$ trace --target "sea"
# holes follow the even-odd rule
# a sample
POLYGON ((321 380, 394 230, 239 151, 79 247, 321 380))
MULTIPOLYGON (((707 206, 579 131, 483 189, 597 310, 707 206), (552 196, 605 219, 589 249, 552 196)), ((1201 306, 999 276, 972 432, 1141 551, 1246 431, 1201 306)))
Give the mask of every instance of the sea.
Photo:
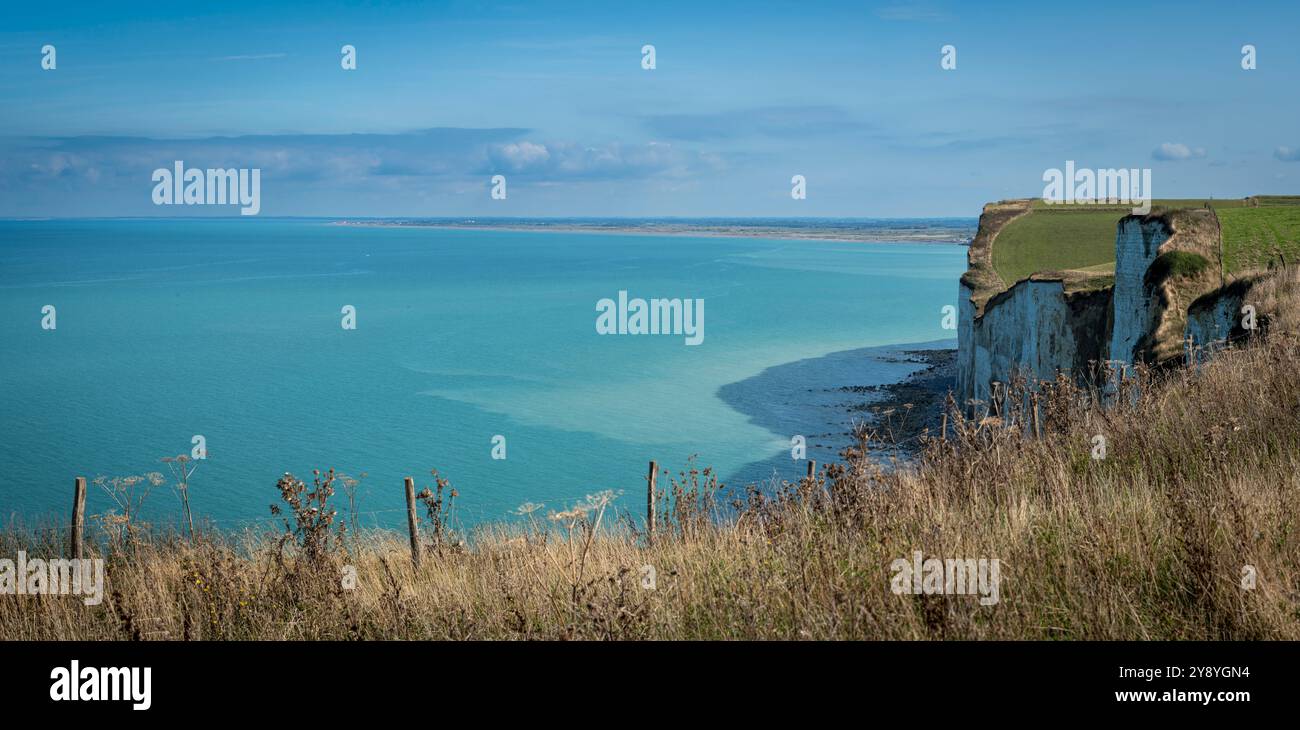
POLYGON ((944 328, 944 306, 954 305, 974 219, 841 220, 857 241, 809 239, 807 220, 783 238, 781 221, 764 221, 761 235, 693 235, 690 224, 641 231, 604 225, 546 229, 416 225, 307 219, 220 219, 0 220, 0 520, 25 526, 66 524, 77 475, 91 479, 87 512, 97 516, 122 509, 94 479, 165 474, 144 500, 141 515, 157 526, 179 525, 179 498, 164 457, 195 456, 189 490, 196 521, 223 531, 274 525, 269 506, 280 501, 275 482, 287 472, 306 480, 331 469, 354 478, 361 525, 395 527, 404 519, 404 477, 432 486, 434 469, 456 489, 456 520, 465 528, 568 508, 592 495, 612 490, 616 509, 631 516, 643 512, 647 465, 652 459, 671 471, 706 467, 731 487, 802 475, 805 464, 792 458, 792 438, 804 436, 809 458, 833 462, 862 412, 847 407, 864 399, 849 392, 902 380, 923 366, 911 349, 955 347, 955 331, 944 328), (704 303, 698 345, 683 333, 601 334, 596 327, 602 301, 620 298, 704 303), (904 230, 926 230, 924 243, 904 230))

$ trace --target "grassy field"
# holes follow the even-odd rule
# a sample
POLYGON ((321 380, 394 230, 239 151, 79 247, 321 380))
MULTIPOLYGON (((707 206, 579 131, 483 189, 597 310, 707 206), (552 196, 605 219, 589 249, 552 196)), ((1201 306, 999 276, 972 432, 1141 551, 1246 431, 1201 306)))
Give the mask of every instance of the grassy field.
MULTIPOLYGON (((1042 438, 1005 424, 1026 422, 1023 411, 974 423, 952 413, 946 439, 926 439, 915 461, 882 466, 857 447, 812 480, 735 493, 734 510, 719 511, 726 497, 707 471, 687 470, 661 482, 662 522, 652 545, 600 495, 571 510, 480 532, 464 543, 443 521, 442 494, 426 495, 426 559, 414 568, 402 534, 342 532, 331 486, 282 478, 266 495, 281 498, 287 530, 239 535, 201 534, 194 540, 148 533, 120 520, 106 524, 93 550, 109 564, 104 602, 94 607, 70 597, 0 595, 0 636, 9 639, 1093 639, 1300 639, 1300 282, 1275 278, 1250 293, 1269 325, 1267 332, 1194 368, 1152 371, 1139 367, 1109 408, 1065 378, 1042 389, 1042 438), (998 601, 982 606, 977 595, 897 591, 893 565, 916 551, 928 558, 1001 561, 998 601), (343 587, 348 568, 355 569, 356 587, 343 587)), ((0 533, 0 556, 57 557, 67 549, 61 534, 12 528, 0 533)))
POLYGON ((1251 196, 1257 205, 1266 207, 1271 206, 1289 206, 1300 205, 1300 196, 1288 195, 1290 196, 1251 196))
MULTIPOLYGON (((1230 199, 1195 198, 1193 199, 1154 199, 1152 205, 1153 209, 1160 208, 1170 209, 1177 208, 1198 208, 1208 206, 1217 209, 1244 207, 1248 205, 1247 199, 1228 198, 1230 199)), ((1050 211, 1096 209, 1105 208, 1118 212, 1123 216, 1129 213, 1134 206, 1130 205, 1107 204, 1097 205, 1084 205, 1074 204, 1070 205, 1052 204, 1047 203, 1041 199, 1034 199, 1034 210, 1050 211)), ((1260 200, 1285 198, 1287 196, 1260 196, 1260 200)))
POLYGON ((1300 199, 1293 199, 1290 204, 1279 198, 1263 198, 1259 207, 1243 208, 1218 211, 1222 232, 1225 265, 1229 272, 1253 269, 1264 269, 1283 258, 1290 264, 1300 263, 1300 199))
POLYGON ((1034 273, 1089 268, 1114 262, 1116 226, 1119 220, 1129 212, 1128 208, 1105 206, 1036 206, 1034 211, 1008 224, 995 239, 992 254, 994 268, 1007 286, 1034 273))
MULTIPOLYGON (((1116 227, 1119 220, 1130 213, 1131 206, 1105 205, 1052 205, 1036 200, 1031 213, 1008 224, 996 238, 993 248, 993 266, 1007 286, 1034 273, 1094 271, 1107 265, 1113 270, 1116 227)), ((1153 201, 1153 210, 1212 207, 1221 220, 1225 267, 1228 274, 1266 266, 1283 255, 1291 263, 1300 260, 1300 196, 1259 196, 1252 199, 1164 199, 1153 201)), ((1105 285, 1105 279, 1095 278, 1094 283, 1105 285)))

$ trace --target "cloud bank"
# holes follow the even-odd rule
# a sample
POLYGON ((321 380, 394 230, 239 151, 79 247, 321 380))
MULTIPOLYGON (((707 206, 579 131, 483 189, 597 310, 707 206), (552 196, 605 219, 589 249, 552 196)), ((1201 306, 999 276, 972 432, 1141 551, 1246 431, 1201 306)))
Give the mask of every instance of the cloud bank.
POLYGON ((7 202, 0 203, 0 216, 27 216, 76 214, 153 215, 178 213, 155 209, 150 198, 152 170, 171 167, 178 159, 195 168, 260 168, 269 213, 301 215, 303 210, 274 205, 275 201, 301 200, 317 193, 389 194, 416 197, 443 193, 462 194, 486 185, 493 174, 505 174, 513 185, 635 181, 682 178, 720 167, 720 158, 666 142, 584 144, 567 140, 542 140, 524 128, 433 128, 399 134, 263 135, 185 139, 92 136, 0 138, 0 190, 7 202))

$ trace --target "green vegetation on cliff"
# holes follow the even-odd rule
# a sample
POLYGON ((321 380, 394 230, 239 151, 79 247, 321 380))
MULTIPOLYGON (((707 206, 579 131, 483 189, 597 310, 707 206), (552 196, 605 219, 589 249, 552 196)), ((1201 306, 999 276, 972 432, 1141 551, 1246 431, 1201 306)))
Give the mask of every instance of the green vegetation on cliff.
MULTIPOLYGON (((991 247, 991 264, 1005 287, 1034 274, 1051 274, 1075 283, 1077 289, 1109 285, 1107 274, 1113 272, 1117 223, 1132 211, 1129 205, 1050 205, 1041 200, 1033 200, 1028 213, 1009 222, 998 231, 991 247)), ((1153 201, 1152 212, 1211 208, 1220 221, 1225 275, 1265 268, 1283 259, 1290 263, 1300 260, 1300 196, 1256 196, 1244 199, 1163 199, 1153 201)))
POLYGON ((993 249, 993 267, 1008 286, 1035 273, 1081 270, 1113 263, 1115 256, 1115 236, 1117 222, 1130 212, 1128 208, 1107 206, 1036 206, 1030 213, 1008 224, 996 238, 993 249))
POLYGON ((1206 257, 1194 252, 1175 250, 1160 255, 1151 264, 1147 271, 1145 278, 1148 283, 1154 283, 1170 278, 1188 278, 1198 275, 1210 265, 1210 261, 1206 257))
POLYGON ((1253 269, 1266 269, 1269 265, 1283 260, 1290 264, 1300 261, 1300 197, 1284 198, 1283 197, 1260 198, 1260 206, 1218 211, 1222 232, 1225 265, 1229 273, 1253 269))

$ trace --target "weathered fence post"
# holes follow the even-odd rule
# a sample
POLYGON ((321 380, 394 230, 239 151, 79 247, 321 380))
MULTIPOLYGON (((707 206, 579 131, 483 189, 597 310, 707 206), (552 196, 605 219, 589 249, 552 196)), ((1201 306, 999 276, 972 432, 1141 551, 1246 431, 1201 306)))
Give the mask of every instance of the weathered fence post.
POLYGON ((652 459, 649 464, 647 495, 647 543, 652 545, 656 526, 656 493, 657 463, 652 459))
POLYGON ((807 476, 809 480, 815 479, 816 475, 817 465, 815 460, 809 459, 807 466, 807 476))
POLYGON ((1037 392, 1032 395, 1032 427, 1035 440, 1041 438, 1039 423, 1039 396, 1037 392))
POLYGON ((946 435, 948 424, 948 414, 946 409, 942 416, 941 435, 941 440, 946 441, 946 435))
POLYGON ((419 528, 417 516, 415 490, 413 478, 405 477, 405 487, 408 516, 408 525, 412 559, 414 567, 419 568, 421 560, 421 547, 419 539, 419 528))
POLYGON ((84 523, 84 511, 87 485, 85 477, 75 477, 74 498, 70 530, 70 547, 71 559, 80 560, 83 554, 83 548, 82 539, 84 523))

